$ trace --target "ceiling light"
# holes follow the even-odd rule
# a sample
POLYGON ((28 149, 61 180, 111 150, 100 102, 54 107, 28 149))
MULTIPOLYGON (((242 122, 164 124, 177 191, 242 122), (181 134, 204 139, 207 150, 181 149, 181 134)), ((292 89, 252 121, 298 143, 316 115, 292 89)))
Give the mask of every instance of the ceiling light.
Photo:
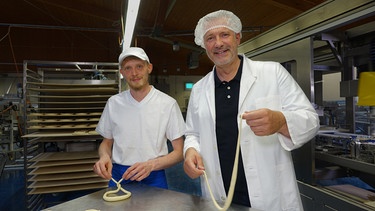
POLYGON ((126 1, 128 2, 126 16, 125 31, 123 37, 123 45, 122 47, 123 49, 128 48, 131 46, 131 43, 134 31, 136 21, 138 13, 140 2, 140 0, 129 0, 131 1, 126 1))

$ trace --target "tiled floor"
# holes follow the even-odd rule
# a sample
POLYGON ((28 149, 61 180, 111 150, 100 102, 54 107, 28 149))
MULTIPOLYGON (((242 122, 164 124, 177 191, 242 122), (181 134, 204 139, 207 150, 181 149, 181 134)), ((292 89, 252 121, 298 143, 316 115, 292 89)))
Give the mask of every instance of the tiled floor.
POLYGON ((183 169, 183 164, 182 162, 166 170, 168 185, 170 190, 172 190, 190 194, 194 195, 201 196, 200 180, 199 179, 190 179, 185 173, 183 169))
POLYGON ((4 170, 1 175, 0 180, 0 210, 18 211, 27 210, 25 209, 24 200, 25 194, 24 183, 25 185, 23 170, 4 170))

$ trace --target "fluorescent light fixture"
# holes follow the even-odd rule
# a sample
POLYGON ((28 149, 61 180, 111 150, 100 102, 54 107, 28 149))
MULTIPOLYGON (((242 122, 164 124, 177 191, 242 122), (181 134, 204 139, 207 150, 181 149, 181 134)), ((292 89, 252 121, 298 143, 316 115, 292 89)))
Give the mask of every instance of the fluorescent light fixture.
POLYGON ((123 49, 128 48, 130 47, 134 31, 136 21, 138 13, 140 2, 140 0, 128 0, 128 3, 126 17, 125 30, 123 40, 123 49))
MULTIPOLYGON (((128 1, 126 16, 125 31, 124 29, 122 44, 122 51, 125 49, 130 47, 134 31, 135 25, 137 18, 140 2, 140 0, 128 0, 127 3, 128 1)), ((120 79, 123 79, 123 77, 121 73, 120 75, 120 79)))

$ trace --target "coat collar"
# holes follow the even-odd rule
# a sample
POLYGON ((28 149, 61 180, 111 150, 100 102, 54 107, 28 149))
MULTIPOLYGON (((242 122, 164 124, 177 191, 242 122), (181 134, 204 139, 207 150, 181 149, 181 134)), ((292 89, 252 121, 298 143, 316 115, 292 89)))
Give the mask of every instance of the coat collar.
POLYGON ((242 113, 242 110, 247 108, 242 108, 242 107, 244 100, 249 93, 252 86, 256 80, 257 78, 257 71, 254 66, 254 62, 250 59, 248 59, 243 53, 242 55, 244 58, 243 64, 243 68, 240 86, 239 105, 239 112, 242 113))
MULTIPOLYGON (((253 85, 257 78, 257 71, 254 66, 254 61, 248 58, 243 54, 240 55, 243 56, 243 63, 241 80, 240 84, 239 107, 239 113, 241 113, 246 110, 246 108, 242 108, 242 106, 246 97, 249 93, 251 89, 252 85, 253 85)), ((206 79, 208 80, 206 84, 206 86, 204 90, 208 90, 205 92, 208 105, 210 109, 211 115, 213 119, 214 122, 215 120, 215 88, 214 71, 215 67, 213 67, 211 72, 207 75, 206 79)))

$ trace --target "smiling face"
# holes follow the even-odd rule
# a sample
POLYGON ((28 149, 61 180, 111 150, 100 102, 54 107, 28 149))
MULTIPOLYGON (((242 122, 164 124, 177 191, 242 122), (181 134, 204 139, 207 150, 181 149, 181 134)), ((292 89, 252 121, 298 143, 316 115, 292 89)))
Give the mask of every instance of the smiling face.
POLYGON ((149 63, 136 57, 131 56, 126 58, 122 61, 121 66, 120 72, 123 76, 131 89, 137 91, 143 90, 148 88, 149 86, 148 77, 152 70, 152 64, 149 63))
POLYGON ((227 66, 233 64, 236 59, 238 59, 238 50, 237 48, 240 43, 240 37, 241 37, 240 33, 236 33, 229 29, 225 27, 215 28, 210 30, 205 34, 203 38, 204 40, 204 44, 208 57, 214 62, 217 67, 222 67, 227 66))

